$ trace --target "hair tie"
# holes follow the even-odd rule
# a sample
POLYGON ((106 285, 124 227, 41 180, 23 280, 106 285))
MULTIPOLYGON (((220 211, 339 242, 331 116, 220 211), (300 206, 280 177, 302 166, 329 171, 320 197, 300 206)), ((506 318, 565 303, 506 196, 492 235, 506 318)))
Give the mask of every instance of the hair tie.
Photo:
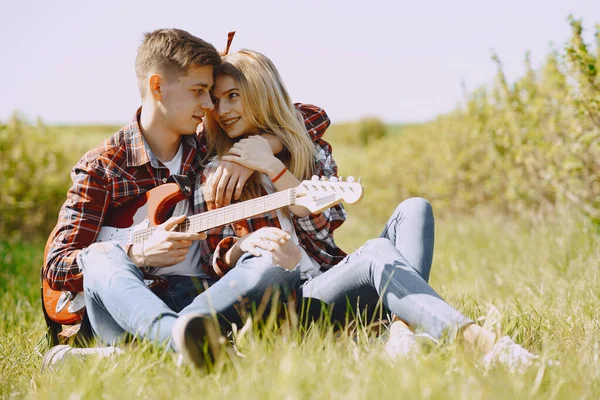
POLYGON ((228 53, 233 39, 236 32, 237 31, 230 31, 228 34, 228 38, 226 47, 224 51, 219 54, 222 56, 226 56, 228 53))

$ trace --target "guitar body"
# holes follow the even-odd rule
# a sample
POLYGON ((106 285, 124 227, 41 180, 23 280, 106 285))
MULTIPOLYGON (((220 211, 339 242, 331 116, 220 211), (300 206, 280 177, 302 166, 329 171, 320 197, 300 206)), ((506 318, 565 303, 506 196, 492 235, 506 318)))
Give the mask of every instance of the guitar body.
MULTIPOLYGON (((178 185, 174 183, 168 183, 152 189, 123 208, 115 210, 106 217, 105 224, 98 234, 95 242, 113 241, 123 244, 128 243, 132 232, 151 226, 159 225, 165 221, 171 209, 180 201, 185 199, 185 195, 181 192, 178 185)), ((60 324, 69 325, 81 322, 85 306, 83 293, 53 290, 49 285, 44 277, 42 277, 42 297, 43 305, 46 315, 53 321, 60 324)), ((47 258, 48 251, 55 234, 56 227, 50 235, 45 246, 44 263, 47 258)))

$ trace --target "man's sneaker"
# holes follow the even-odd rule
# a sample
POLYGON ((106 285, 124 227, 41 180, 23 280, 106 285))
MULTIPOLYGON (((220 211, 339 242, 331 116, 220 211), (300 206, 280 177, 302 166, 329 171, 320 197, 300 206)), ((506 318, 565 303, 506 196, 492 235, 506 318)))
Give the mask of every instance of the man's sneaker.
POLYGON ((399 357, 404 358, 412 358, 419 352, 419 346, 414 333, 404 325, 400 323, 393 323, 390 327, 388 340, 385 347, 385 350, 388 356, 393 360, 399 357))
POLYGON ((533 364, 534 361, 540 357, 531 353, 521 346, 517 344, 508 336, 504 336, 496 342, 491 351, 483 357, 483 365, 486 370, 494 366, 505 365, 511 373, 522 373, 533 364))
POLYGON ((186 314, 177 318, 172 330, 172 339, 175 348, 184 361, 190 362, 199 368, 205 368, 210 371, 220 354, 226 339, 219 334, 219 330, 212 318, 198 314, 186 314))
POLYGON ((71 358, 82 360, 90 356, 95 356, 101 358, 109 357, 115 355, 119 355, 124 352, 120 349, 112 346, 95 348, 76 348, 66 345, 58 345, 51 348, 44 356, 41 369, 43 371, 56 368, 71 358))

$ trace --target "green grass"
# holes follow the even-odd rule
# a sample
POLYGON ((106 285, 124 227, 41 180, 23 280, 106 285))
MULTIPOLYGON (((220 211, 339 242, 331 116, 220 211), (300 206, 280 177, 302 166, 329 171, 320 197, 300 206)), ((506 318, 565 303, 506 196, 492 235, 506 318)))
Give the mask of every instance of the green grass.
MULTIPOLYGON (((54 372, 39 372, 44 347, 40 341, 45 330, 40 308, 38 274, 43 244, 0 244, 0 307, 2 314, 0 331, 0 398, 158 398, 169 397, 236 398, 397 398, 544 398, 600 398, 600 320, 597 315, 600 305, 600 278, 598 274, 600 251, 598 228, 586 220, 569 214, 559 214, 552 218, 519 220, 492 214, 480 214, 469 217, 438 217, 432 284, 448 301, 471 317, 503 334, 508 334, 543 358, 561 361, 558 367, 535 367, 520 377, 499 369, 486 374, 476 366, 478 356, 456 344, 431 349, 413 361, 389 362, 383 354, 383 342, 370 337, 362 330, 354 337, 336 335, 328 326, 317 325, 306 332, 268 329, 259 335, 257 329, 251 329, 238 343, 247 356, 228 363, 209 375, 185 367, 177 368, 172 355, 143 344, 112 360, 88 360, 83 363, 71 363, 54 372)), ((378 233, 382 220, 375 220, 367 230, 356 229, 363 223, 357 216, 367 212, 356 205, 337 239, 348 251, 378 233)))

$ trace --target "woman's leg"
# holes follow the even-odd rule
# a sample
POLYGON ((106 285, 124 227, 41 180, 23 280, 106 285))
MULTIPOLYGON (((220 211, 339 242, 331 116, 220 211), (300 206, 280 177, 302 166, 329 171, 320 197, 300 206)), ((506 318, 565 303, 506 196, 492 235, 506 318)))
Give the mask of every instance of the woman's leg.
POLYGON ((389 239, 404 257, 408 264, 414 268, 425 281, 428 281, 431 269, 434 245, 434 218, 431 205, 426 199, 416 197, 407 199, 399 204, 388 221, 380 237, 389 239))
POLYGON ((358 304, 362 307, 372 305, 380 299, 385 307, 413 328, 417 328, 438 339, 448 332, 453 337, 465 327, 473 322, 449 305, 436 293, 410 264, 390 240, 381 238, 371 240, 332 269, 310 281, 302 289, 302 297, 334 306, 334 315, 339 316, 340 312, 346 312, 347 302, 353 307, 358 304))

